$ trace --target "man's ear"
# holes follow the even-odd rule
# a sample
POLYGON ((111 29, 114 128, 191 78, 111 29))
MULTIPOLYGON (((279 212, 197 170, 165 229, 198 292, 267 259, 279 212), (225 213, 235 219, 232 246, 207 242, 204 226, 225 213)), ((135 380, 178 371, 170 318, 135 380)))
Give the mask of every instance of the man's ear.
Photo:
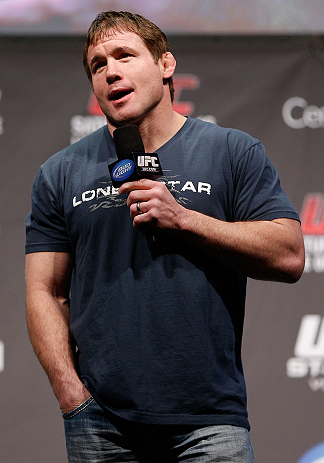
POLYGON ((163 67, 163 78, 165 79, 169 79, 174 73, 176 66, 176 61, 174 57, 171 52, 167 52, 163 54, 161 58, 161 62, 163 67))

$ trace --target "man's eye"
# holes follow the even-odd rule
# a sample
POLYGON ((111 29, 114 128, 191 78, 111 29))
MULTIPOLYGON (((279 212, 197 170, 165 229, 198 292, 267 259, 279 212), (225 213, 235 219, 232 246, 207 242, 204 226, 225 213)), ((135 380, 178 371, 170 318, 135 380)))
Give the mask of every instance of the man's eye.
POLYGON ((92 72, 95 73, 102 67, 106 65, 105 64, 104 62, 100 62, 96 63, 93 67, 92 72))
POLYGON ((126 52, 121 54, 120 53, 119 59, 124 59, 128 58, 132 56, 130 53, 126 52))

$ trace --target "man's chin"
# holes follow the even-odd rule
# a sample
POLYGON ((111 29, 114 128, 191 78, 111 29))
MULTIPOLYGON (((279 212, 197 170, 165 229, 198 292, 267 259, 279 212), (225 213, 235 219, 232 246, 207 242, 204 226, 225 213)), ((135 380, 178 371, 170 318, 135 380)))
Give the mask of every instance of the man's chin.
POLYGON ((108 124, 114 128, 116 128, 127 125, 139 125, 141 120, 141 118, 137 117, 131 117, 131 116, 119 118, 117 119, 106 116, 106 117, 108 124))

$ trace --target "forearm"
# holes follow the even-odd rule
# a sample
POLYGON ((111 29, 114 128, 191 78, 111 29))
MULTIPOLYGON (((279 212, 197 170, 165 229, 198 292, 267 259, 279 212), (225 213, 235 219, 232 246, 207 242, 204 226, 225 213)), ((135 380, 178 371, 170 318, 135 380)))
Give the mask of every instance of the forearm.
POLYGON ((130 209, 130 214, 135 228, 141 230, 148 226, 167 232, 177 234, 177 236, 208 255, 241 273, 256 279, 263 279, 287 282, 295 282, 300 278, 304 265, 304 250, 303 239, 299 222, 291 219, 279 219, 268 221, 225 222, 192 210, 187 209, 178 203, 162 182, 156 182, 145 179, 123 184, 119 189, 119 194, 128 193, 127 205, 130 209))
POLYGON ((184 208, 179 216, 178 233, 184 240, 237 271, 253 278, 287 282, 291 283, 297 281, 300 277, 303 269, 304 255, 302 236, 298 222, 287 219, 280 219, 272 221, 226 222, 184 208))
POLYGON ((62 412, 68 411, 79 405, 82 398, 87 396, 84 386, 78 377, 74 364, 73 351, 69 326, 69 308, 67 303, 55 298, 45 290, 40 289, 36 289, 27 293, 27 321, 29 333, 32 345, 39 360, 46 372, 51 383, 55 395, 59 402, 62 412))

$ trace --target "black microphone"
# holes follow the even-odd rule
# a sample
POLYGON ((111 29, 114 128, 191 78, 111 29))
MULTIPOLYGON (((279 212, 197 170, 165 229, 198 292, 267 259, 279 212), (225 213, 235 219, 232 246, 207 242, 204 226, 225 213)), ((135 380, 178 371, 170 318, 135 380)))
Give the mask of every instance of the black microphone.
POLYGON ((127 125, 114 129, 113 135, 117 156, 119 160, 127 158, 131 153, 136 152, 142 153, 146 151, 145 150, 141 136, 138 127, 134 125, 127 125))
POLYGON ((117 188, 124 183, 142 178, 146 178, 155 179, 163 175, 163 173, 157 153, 145 153, 143 142, 138 127, 134 125, 126 125, 118 128, 114 130, 113 135, 118 160, 108 166, 112 180, 113 186, 117 188))
MULTIPOLYGON (((155 179, 163 175, 163 173, 157 153, 145 153, 145 149, 143 143, 138 127, 134 125, 126 125, 118 128, 114 130, 113 135, 118 160, 108 166, 109 168, 113 186, 117 188, 126 182, 136 180, 140 178, 146 178, 155 179)), ((158 231, 146 230, 144 233, 150 250, 153 256, 158 252, 158 231)))

